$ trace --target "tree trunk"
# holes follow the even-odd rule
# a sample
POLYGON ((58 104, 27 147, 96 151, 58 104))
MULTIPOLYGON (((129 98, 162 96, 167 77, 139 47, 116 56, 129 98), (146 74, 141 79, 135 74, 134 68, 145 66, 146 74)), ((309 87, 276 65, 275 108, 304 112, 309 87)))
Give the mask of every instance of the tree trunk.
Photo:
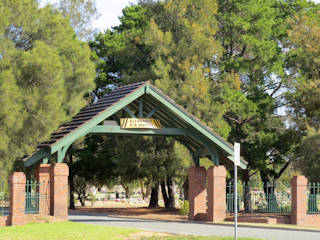
POLYGON ((144 191, 143 181, 140 179, 139 181, 140 185, 140 189, 142 190, 140 190, 142 195, 142 199, 145 200, 146 199, 146 195, 144 191))
POLYGON ((183 185, 184 196, 184 200, 189 200, 189 188, 188 179, 187 177, 183 185))
POLYGON ((81 206, 85 206, 85 199, 86 199, 85 195, 79 195, 79 197, 78 198, 81 204, 81 206))
POLYGON ((165 180, 161 181, 161 190, 162 194, 165 207, 165 208, 169 208, 169 200, 166 189, 165 181, 163 181, 165 180))
POLYGON ((250 178, 249 173, 250 172, 246 170, 244 173, 243 189, 244 199, 244 208, 246 213, 252 213, 253 211, 252 207, 251 194, 249 182, 250 178))
POLYGON ((69 209, 75 209, 74 198, 74 177, 73 172, 70 168, 71 168, 73 163, 73 157, 71 153, 69 153, 69 169, 70 169, 69 174, 69 179, 70 193, 69 191, 70 197, 70 202, 69 209))
POLYGON ((169 196, 168 201, 168 208, 171 209, 175 209, 175 205, 174 188, 173 180, 172 178, 168 178, 167 180, 168 196, 169 196))
POLYGON ((156 186, 152 188, 151 192, 151 196, 149 204, 149 208, 154 208, 159 207, 158 202, 158 190, 159 186, 157 184, 156 186))

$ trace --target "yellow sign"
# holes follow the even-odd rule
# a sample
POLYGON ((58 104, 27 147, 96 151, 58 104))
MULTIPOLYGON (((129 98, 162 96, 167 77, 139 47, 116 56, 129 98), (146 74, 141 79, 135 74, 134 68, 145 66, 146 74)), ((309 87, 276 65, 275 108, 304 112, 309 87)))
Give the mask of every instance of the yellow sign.
POLYGON ((126 129, 157 129, 161 128, 160 121, 161 120, 155 119, 136 118, 121 118, 120 120, 120 124, 121 128, 126 129))

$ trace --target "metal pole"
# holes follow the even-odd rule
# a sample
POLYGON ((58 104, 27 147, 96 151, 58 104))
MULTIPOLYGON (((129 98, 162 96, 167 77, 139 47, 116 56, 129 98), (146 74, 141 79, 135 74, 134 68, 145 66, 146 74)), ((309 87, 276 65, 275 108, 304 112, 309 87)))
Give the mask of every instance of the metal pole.
POLYGON ((234 236, 235 240, 237 240, 237 210, 238 212, 237 205, 237 166, 235 163, 234 168, 234 236))

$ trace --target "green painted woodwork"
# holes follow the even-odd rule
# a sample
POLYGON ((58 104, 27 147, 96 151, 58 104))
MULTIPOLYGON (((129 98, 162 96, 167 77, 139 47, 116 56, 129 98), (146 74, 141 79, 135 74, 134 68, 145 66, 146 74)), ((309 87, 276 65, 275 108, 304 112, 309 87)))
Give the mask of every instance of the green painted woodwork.
POLYGON ((50 150, 46 148, 43 148, 39 150, 39 151, 32 155, 31 156, 25 163, 25 166, 28 167, 36 163, 40 160, 46 157, 50 156, 50 150))
MULTIPOLYGON (((195 151, 200 150, 202 152, 207 151, 215 165, 219 165, 219 154, 226 156, 229 160, 233 161, 233 146, 228 144, 220 137, 211 132, 205 127, 186 113, 158 90, 147 82, 137 89, 115 103, 110 107, 99 114, 86 123, 67 135, 59 141, 52 145, 50 150, 46 150, 42 149, 28 159, 25 163, 26 166, 30 166, 40 160, 56 152, 57 152, 57 162, 62 162, 69 147, 76 140, 88 134, 102 134, 125 135, 153 135, 172 136, 180 137, 182 141, 195 157, 193 157, 196 164, 198 164, 200 155, 195 155, 195 151), (130 116, 135 118, 134 114, 128 107, 131 103, 139 113, 139 117, 143 116, 144 107, 148 107, 144 111, 151 110, 145 117, 149 118, 157 112, 157 117, 163 118, 167 122, 171 123, 175 127, 166 127, 159 129, 121 129, 120 126, 110 126, 98 125, 102 122, 123 109, 127 111, 130 116), (132 103, 139 98, 139 104, 132 103)), ((247 163, 242 159, 240 166, 245 170, 247 163)))
POLYGON ((139 100, 139 118, 143 118, 143 100, 141 97, 139 100))
MULTIPOLYGON (((247 163, 241 158, 239 167, 243 169, 246 169, 247 165, 247 163)), ((234 161, 234 156, 228 156, 228 159, 232 161, 233 163, 234 161)))
POLYGON ((44 164, 47 164, 49 160, 49 158, 48 157, 44 157, 42 160, 43 165, 44 164))
POLYGON ((156 113, 157 109, 153 109, 147 116, 146 114, 146 118, 151 118, 154 113, 156 113))
POLYGON ((90 132, 90 133, 95 134, 106 134, 127 135, 152 135, 171 136, 187 135, 191 133, 188 129, 172 128, 151 129, 121 129, 120 126, 107 126, 99 125, 94 127, 93 127, 90 132))
POLYGON ((200 160, 199 153, 197 150, 196 152, 192 154, 192 156, 195 166, 199 167, 200 165, 200 160))
POLYGON ((137 118, 133 112, 127 107, 127 106, 123 108, 130 116, 132 118, 137 118))
POLYGON ((146 85, 147 89, 146 92, 148 93, 160 102, 162 103, 170 110, 179 117, 184 120, 193 127, 200 133, 207 137, 208 138, 213 141, 213 143, 220 147, 221 148, 232 156, 234 155, 233 151, 233 147, 225 142, 222 138, 210 132, 198 123, 190 116, 183 111, 178 107, 176 106, 162 95, 156 89, 149 85, 146 85))
POLYGON ((111 108, 107 109, 99 114, 99 115, 92 119, 82 126, 72 132, 56 143, 51 147, 51 153, 55 153, 56 152, 62 147, 68 143, 71 142, 71 143, 75 141, 79 138, 84 136, 89 132, 91 128, 95 126, 120 110, 127 106, 127 105, 141 96, 145 93, 145 90, 144 85, 131 93, 125 98, 114 104, 111 108))

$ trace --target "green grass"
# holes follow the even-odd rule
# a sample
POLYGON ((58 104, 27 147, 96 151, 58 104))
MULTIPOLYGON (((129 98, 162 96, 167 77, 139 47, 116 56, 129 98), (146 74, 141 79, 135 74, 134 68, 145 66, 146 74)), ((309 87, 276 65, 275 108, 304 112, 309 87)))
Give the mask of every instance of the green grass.
POLYGON ((0 227, 0 240, 110 240, 123 239, 127 236, 131 234, 140 231, 135 229, 103 226, 97 226, 85 224, 70 222, 56 222, 52 223, 30 223, 23 226, 5 227, 0 227))
MULTIPOLYGON (((141 238, 141 240, 232 240, 235 238, 229 237, 208 237, 190 236, 173 236, 169 237, 155 237, 145 238, 141 238)), ((257 240, 259 239, 247 238, 238 238, 238 240, 257 240)))
MULTIPOLYGON (((144 237, 143 231, 137 230, 138 229, 103 226, 99 226, 72 222, 55 222, 53 223, 30 223, 23 226, 0 227, 0 240, 119 240, 123 239, 146 240, 231 240, 234 238, 218 237, 207 237, 185 236, 178 235, 168 236, 162 236, 144 237)), ((239 238, 239 240, 254 240, 251 238, 239 238)), ((150 234, 144 236, 150 236, 150 234)))

